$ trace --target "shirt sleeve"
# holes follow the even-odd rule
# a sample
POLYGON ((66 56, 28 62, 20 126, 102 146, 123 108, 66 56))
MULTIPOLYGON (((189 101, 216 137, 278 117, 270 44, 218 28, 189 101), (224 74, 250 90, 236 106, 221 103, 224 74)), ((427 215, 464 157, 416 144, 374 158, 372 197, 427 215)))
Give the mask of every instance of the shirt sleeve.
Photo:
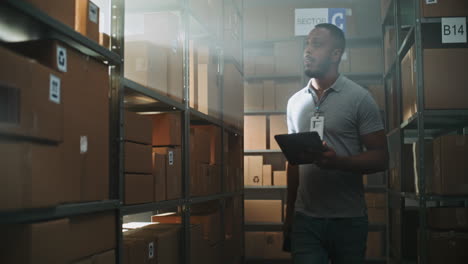
POLYGON ((297 133, 294 128, 294 125, 291 111, 290 107, 290 103, 288 100, 287 109, 287 120, 288 134, 297 133))
POLYGON ((384 129, 384 127, 380 111, 375 101, 368 92, 361 101, 358 107, 358 113, 357 111, 359 134, 364 135, 382 130, 384 129))

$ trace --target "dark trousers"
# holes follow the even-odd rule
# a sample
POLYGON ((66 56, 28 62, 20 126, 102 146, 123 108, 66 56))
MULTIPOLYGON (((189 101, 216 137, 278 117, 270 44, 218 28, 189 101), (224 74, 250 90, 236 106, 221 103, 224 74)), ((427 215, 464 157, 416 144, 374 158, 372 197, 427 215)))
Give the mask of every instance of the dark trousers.
POLYGON ((367 242, 368 226, 368 220, 367 216, 352 218, 318 218, 310 217, 296 211, 291 236, 293 264, 328 264, 330 260, 332 264, 359 264, 364 263, 367 242))

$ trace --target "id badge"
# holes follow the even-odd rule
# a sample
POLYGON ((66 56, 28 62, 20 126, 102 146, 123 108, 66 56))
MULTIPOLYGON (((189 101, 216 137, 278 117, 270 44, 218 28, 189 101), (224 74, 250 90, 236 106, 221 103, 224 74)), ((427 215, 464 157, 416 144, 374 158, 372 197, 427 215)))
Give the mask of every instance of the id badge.
POLYGON ((310 127, 310 131, 316 131, 319 135, 322 141, 323 139, 324 125, 325 117, 320 115, 314 115, 311 119, 310 127))

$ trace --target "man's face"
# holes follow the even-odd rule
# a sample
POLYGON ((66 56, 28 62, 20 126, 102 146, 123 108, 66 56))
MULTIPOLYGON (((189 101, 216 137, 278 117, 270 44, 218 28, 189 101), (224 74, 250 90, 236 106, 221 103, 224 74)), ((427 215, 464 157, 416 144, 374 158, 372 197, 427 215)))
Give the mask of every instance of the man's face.
POLYGON ((327 29, 321 28, 316 28, 311 31, 307 39, 306 47, 304 53, 304 59, 305 73, 308 77, 313 78, 319 78, 325 75, 329 70, 331 66, 334 62, 337 62, 336 57, 336 49, 333 37, 332 37, 327 29))

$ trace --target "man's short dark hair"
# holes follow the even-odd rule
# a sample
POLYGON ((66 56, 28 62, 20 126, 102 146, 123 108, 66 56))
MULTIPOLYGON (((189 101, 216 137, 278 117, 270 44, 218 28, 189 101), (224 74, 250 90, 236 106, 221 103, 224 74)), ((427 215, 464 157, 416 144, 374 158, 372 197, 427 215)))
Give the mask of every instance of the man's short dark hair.
POLYGON ((315 28, 322 28, 327 29, 335 40, 337 48, 339 48, 343 50, 344 51, 346 44, 345 37, 343 31, 338 27, 332 24, 328 23, 322 23, 316 25, 315 28))

